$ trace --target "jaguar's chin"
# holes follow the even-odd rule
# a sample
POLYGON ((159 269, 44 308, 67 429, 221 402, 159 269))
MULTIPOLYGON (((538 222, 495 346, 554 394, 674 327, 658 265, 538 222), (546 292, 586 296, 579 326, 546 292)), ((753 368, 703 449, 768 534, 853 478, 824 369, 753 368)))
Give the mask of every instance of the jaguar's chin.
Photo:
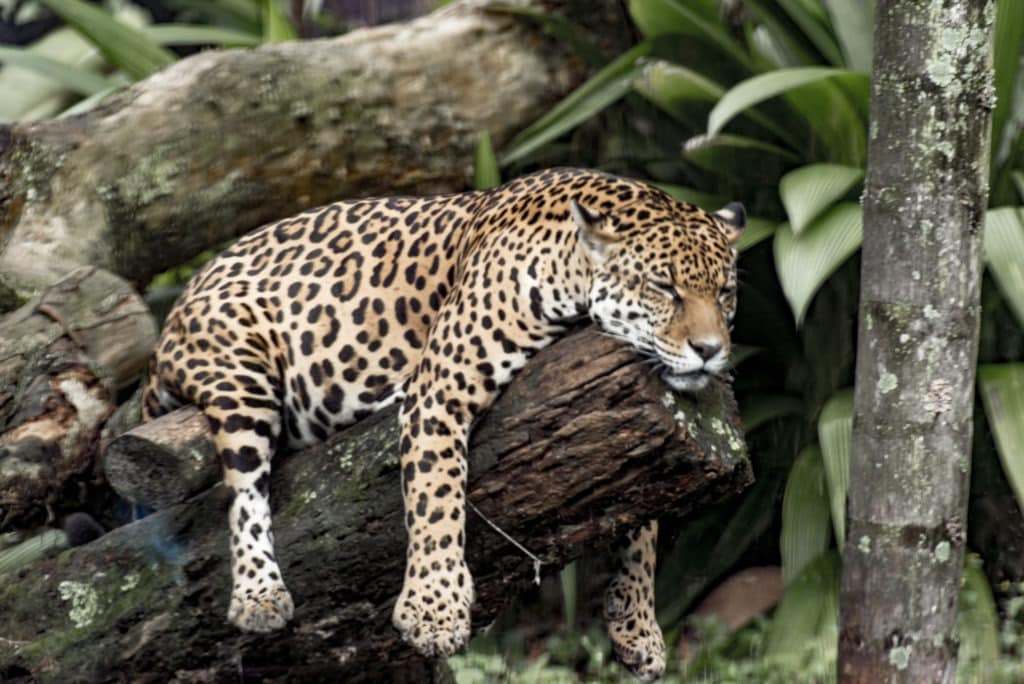
POLYGON ((700 370, 687 373, 677 373, 667 370, 662 373, 662 378, 673 390, 683 392, 696 392, 701 390, 708 384, 711 374, 704 370, 700 370))

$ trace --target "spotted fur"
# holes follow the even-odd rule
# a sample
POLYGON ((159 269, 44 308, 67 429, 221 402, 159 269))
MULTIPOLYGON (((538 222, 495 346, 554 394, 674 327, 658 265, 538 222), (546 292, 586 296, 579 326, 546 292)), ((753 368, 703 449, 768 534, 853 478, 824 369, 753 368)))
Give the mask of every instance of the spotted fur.
MULTIPOLYGON (((369 413, 402 400, 400 450, 408 545, 406 575, 392 620, 405 639, 426 655, 450 655, 469 640, 473 584, 463 556, 467 439, 474 420, 532 354, 563 334, 571 323, 588 315, 610 333, 657 360, 667 383, 678 390, 697 390, 725 367, 729 351, 728 325, 735 307, 735 242, 744 221, 739 204, 712 215, 641 183, 591 171, 559 169, 523 177, 492 190, 425 198, 367 199, 334 203, 261 228, 240 239, 195 276, 168 318, 144 396, 144 416, 148 420, 184 403, 195 403, 207 417, 233 498, 229 515, 233 585, 228 618, 242 629, 263 632, 283 627, 294 607, 274 554, 268 493, 271 458, 279 446, 294 448, 318 442, 369 413)), ((612 638, 623 661, 644 677, 657 677, 664 667, 664 645, 653 614, 654 523, 633 534, 625 547, 621 573, 610 588, 606 605, 612 638)))

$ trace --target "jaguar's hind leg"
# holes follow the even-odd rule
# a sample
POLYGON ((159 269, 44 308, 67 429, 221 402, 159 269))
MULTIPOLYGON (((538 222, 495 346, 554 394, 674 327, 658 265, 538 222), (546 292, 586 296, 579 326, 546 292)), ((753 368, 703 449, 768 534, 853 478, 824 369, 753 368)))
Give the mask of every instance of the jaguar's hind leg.
POLYGON ((656 562, 657 521, 652 521, 633 531, 623 540, 618 573, 607 589, 605 597, 605 614, 609 635, 619 659, 640 679, 653 680, 663 675, 665 666, 665 647, 661 630, 655 618, 654 593, 654 577, 656 562))
POLYGON ((293 601, 283 581, 274 551, 269 500, 269 485, 271 465, 281 427, 279 404, 271 392, 256 394, 238 391, 221 393, 204 408, 224 470, 224 481, 233 494, 229 517, 232 570, 232 590, 228 619, 243 630, 267 633, 280 628, 293 616, 293 601))

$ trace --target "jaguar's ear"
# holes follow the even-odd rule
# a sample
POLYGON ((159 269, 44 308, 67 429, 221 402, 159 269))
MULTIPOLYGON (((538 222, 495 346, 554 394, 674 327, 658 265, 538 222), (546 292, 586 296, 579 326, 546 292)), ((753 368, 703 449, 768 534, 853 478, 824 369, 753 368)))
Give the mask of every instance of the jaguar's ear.
POLYGON ((570 202, 570 214, 577 228, 579 245, 587 256, 595 263, 602 263, 610 254, 612 247, 618 238, 608 228, 608 218, 594 212, 573 199, 570 202))
POLYGON ((744 206, 739 202, 731 202, 721 209, 711 214, 721 222, 724 233, 731 244, 734 244, 742 234, 745 224, 746 215, 744 206))

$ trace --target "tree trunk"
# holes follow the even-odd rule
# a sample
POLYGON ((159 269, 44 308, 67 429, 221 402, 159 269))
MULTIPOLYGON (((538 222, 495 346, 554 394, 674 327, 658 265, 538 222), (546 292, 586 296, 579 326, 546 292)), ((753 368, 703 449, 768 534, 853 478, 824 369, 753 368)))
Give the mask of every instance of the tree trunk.
MULTIPOLYGON (((472 175, 475 145, 482 130, 499 144, 567 94, 586 75, 585 65, 562 43, 547 38, 538 24, 484 9, 488 2, 466 0, 414 21, 358 30, 337 38, 274 44, 251 50, 205 51, 175 64, 118 94, 96 110, 68 119, 0 127, 0 273, 6 282, 29 292, 46 286, 79 265, 100 266, 139 284, 209 248, 267 222, 331 201, 353 196, 433 193, 465 189, 472 175)), ((607 40, 623 40, 626 16, 616 1, 547 0, 546 6, 589 25, 607 40)))
POLYGON ((839 680, 843 682, 953 682, 956 674, 958 599, 964 552, 978 330, 983 217, 986 204, 990 113, 992 108, 991 34, 994 11, 990 0, 945 0, 939 3, 893 0, 877 5, 864 232, 849 519, 841 594, 839 680))
MULTIPOLYGON (((224 488, 220 487, 115 531, 90 544, 22 569, 0 587, 0 674, 33 674, 40 682, 103 681, 212 681, 280 677, 279 681, 385 681, 420 665, 389 624, 390 608, 400 588, 406 544, 397 458, 398 412, 393 408, 360 423, 328 444, 277 460, 272 481, 277 553, 297 603, 296 617, 284 631, 268 636, 240 633, 224 620, 230 587, 224 488)), ((715 382, 695 401, 673 396, 631 349, 587 329, 538 353, 480 422, 472 438, 469 500, 490 520, 542 559, 548 572, 577 556, 585 545, 607 546, 641 522, 669 512, 685 513, 743 490, 752 481, 736 411, 728 386, 715 382)), ((534 579, 533 562, 474 514, 469 514, 467 557, 476 579, 475 629, 490 622, 515 591, 534 579)))

